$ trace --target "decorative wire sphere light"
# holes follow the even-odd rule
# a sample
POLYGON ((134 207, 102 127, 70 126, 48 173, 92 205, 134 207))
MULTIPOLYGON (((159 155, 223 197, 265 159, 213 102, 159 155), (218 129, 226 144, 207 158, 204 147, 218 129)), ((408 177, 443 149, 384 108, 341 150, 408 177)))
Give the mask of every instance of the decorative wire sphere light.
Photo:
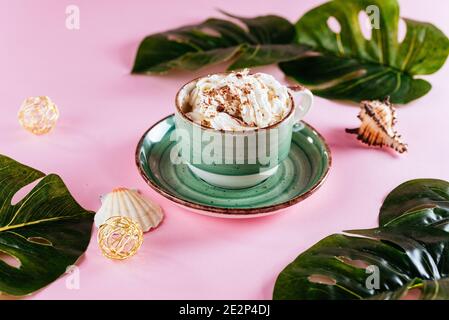
POLYGON ((106 222, 100 226, 97 239, 100 248, 104 256, 111 259, 124 260, 136 254, 143 242, 143 232, 139 224, 127 217, 121 216, 114 216, 106 220, 106 222))
POLYGON ((28 97, 22 104, 18 113, 18 119, 21 126, 28 131, 36 135, 42 135, 48 133, 54 128, 59 117, 59 111, 57 107, 48 96, 39 96, 37 97, 28 97))

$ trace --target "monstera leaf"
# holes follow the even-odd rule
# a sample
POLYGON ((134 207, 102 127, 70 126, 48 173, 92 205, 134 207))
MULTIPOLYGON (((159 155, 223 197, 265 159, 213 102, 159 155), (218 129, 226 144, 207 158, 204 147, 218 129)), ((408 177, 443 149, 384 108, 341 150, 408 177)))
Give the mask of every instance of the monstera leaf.
POLYGON ((0 292, 18 296, 29 294, 47 285, 66 272, 67 267, 73 265, 84 252, 89 244, 94 213, 85 210, 74 200, 60 178, 54 174, 46 176, 41 172, 21 164, 7 157, 0 155, 0 292), (12 204, 13 196, 22 188, 39 179, 41 179, 28 195, 17 203, 12 204), (11 263, 13 258, 18 263, 11 263))
POLYGON ((380 227, 375 229, 347 231, 343 234, 332 235, 322 240, 299 256, 283 270, 277 279, 273 295, 275 299, 363 299, 367 298, 386 299, 402 298, 412 289, 420 291, 419 299, 445 299, 449 293, 449 241, 447 211, 431 211, 437 208, 433 205, 448 196, 448 183, 440 180, 420 179, 407 182, 391 192, 381 209, 381 219, 387 221, 380 227), (382 218, 386 211, 395 215, 389 214, 382 218), (434 193, 428 192, 433 188, 434 193))
POLYGON ((133 73, 161 74, 173 69, 195 70, 204 66, 233 59, 236 60, 228 69, 234 69, 278 63, 286 75, 311 88, 317 95, 332 99, 346 99, 358 102, 362 100, 382 99, 388 96, 393 103, 406 103, 425 95, 431 88, 430 83, 418 76, 432 74, 441 68, 449 54, 449 40, 440 30, 431 24, 403 18, 407 29, 404 39, 398 40, 399 6, 396 0, 333 0, 306 13, 296 24, 296 28, 284 18, 272 15, 262 16, 250 19, 224 14, 237 20, 246 27, 244 28, 230 21, 219 19, 209 19, 199 25, 192 25, 148 36, 141 43, 136 56, 133 73), (360 13, 366 13, 372 22, 371 36, 366 38, 359 22, 360 13), (339 28, 331 28, 329 20, 338 23, 339 28))
POLYGON ((384 292, 369 299, 376 300, 399 300, 403 299, 408 298, 410 293, 413 299, 426 300, 449 300, 449 279, 433 280, 427 280, 423 281, 419 279, 415 279, 403 287, 401 287, 397 290, 384 292), (413 290, 416 294, 411 294, 413 290))
POLYGON ((194 70, 204 66, 229 60, 234 58, 237 60, 229 67, 232 69, 276 63, 293 59, 299 56, 305 51, 305 47, 294 43, 295 33, 294 26, 288 21, 280 17, 272 15, 256 17, 251 19, 238 17, 226 14, 230 17, 238 19, 249 29, 245 30, 235 23, 220 19, 209 19, 200 24, 188 26, 148 36, 141 43, 139 47, 132 72, 137 73, 164 73, 172 69, 181 69, 194 70))
POLYGON ((431 89, 430 83, 415 76, 433 74, 444 64, 449 52, 449 39, 433 25, 404 18, 407 29, 405 39, 400 43, 398 39, 399 5, 396 0, 334 0, 309 11, 296 24, 298 44, 310 46, 317 53, 304 56, 297 60, 281 63, 280 66, 284 73, 312 89, 316 95, 332 99, 345 99, 357 101, 368 99, 379 99, 389 96, 393 103, 405 103, 423 96, 431 89), (359 21, 359 12, 365 12, 371 19, 373 26, 370 40, 364 37, 359 21), (330 17, 336 20, 341 29, 332 31, 328 23, 330 17))
POLYGON ((418 179, 406 182, 397 187, 387 196, 380 210, 379 221, 379 225, 395 225, 396 219, 409 217, 410 223, 417 222, 423 225, 425 223, 428 225, 445 225, 449 218, 449 182, 435 179, 418 179))
POLYGON ((362 230, 347 232, 354 236, 341 235, 337 234, 324 239, 301 255, 282 272, 277 280, 274 293, 274 299, 363 299, 408 285, 414 278, 433 280, 437 280, 447 277, 449 273, 448 263, 445 259, 449 256, 449 234, 442 230, 431 228, 414 228, 413 230, 397 228, 381 228, 377 229, 362 230), (375 283, 369 283, 370 272, 376 272, 379 276, 379 287, 375 288, 375 283))

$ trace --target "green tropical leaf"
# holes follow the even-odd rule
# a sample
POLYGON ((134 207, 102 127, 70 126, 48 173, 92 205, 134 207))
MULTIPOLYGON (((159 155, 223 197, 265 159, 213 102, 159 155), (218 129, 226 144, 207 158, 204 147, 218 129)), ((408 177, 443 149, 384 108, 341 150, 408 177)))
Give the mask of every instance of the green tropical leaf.
POLYGON ((369 299, 376 300, 399 300, 407 298, 411 291, 415 291, 415 294, 411 294, 411 298, 421 300, 449 300, 449 279, 431 280, 425 280, 415 279, 403 287, 401 287, 397 290, 384 292, 369 299))
POLYGON ((379 223, 381 226, 386 225, 395 225, 396 219, 409 217, 410 223, 418 223, 430 225, 441 224, 446 225, 449 218, 449 182, 443 180, 433 179, 418 179, 408 181, 398 186, 387 196, 380 210, 379 217, 379 223))
POLYGON ((153 73, 157 74, 164 73, 172 69, 195 70, 205 66, 234 59, 235 60, 229 69, 234 69, 271 64, 293 59, 303 54, 307 48, 294 43, 295 33, 294 26, 287 20, 278 16, 270 15, 253 18, 244 18, 226 14, 230 17, 238 20, 246 26, 247 30, 230 21, 219 19, 209 19, 197 25, 188 26, 148 36, 142 41, 139 47, 132 72, 137 73, 153 73))
POLYGON ((29 294, 47 285, 66 272, 67 267, 73 265, 84 252, 89 244, 94 213, 85 210, 75 201, 60 178, 56 175, 48 175, 21 164, 5 156, 0 155, 0 292, 18 296, 29 294), (13 197, 22 188, 34 182, 41 179, 35 187, 19 202, 12 204, 13 197), (17 260, 21 264, 14 266, 4 257, 17 260))
POLYGON ((338 234, 332 235, 322 240, 299 256, 283 270, 277 279, 274 291, 274 299, 365 299, 384 292, 397 289, 408 284, 414 278, 437 280, 448 276, 449 270, 445 257, 449 257, 449 234, 436 228, 416 228, 412 230, 396 228, 381 228, 377 229, 348 231, 349 235, 338 234), (380 279, 378 289, 367 286, 370 274, 368 266, 377 268, 380 279), (313 279, 328 279, 327 284, 313 279))
POLYGON ((300 255, 280 273, 276 282, 273 295, 274 299, 388 299, 403 298, 411 288, 419 291, 421 299, 440 299, 447 298, 449 291, 449 253, 448 212, 444 207, 447 198, 448 184, 445 180, 420 179, 407 182, 394 189, 386 198, 380 214, 381 227, 373 229, 347 231, 343 234, 334 234, 322 240, 300 255), (375 273, 378 275, 378 283, 370 283, 370 276, 375 273))
POLYGON ((314 93, 325 98, 359 101, 366 99, 382 99, 388 95, 393 103, 406 103, 425 95, 431 88, 430 83, 415 76, 432 74, 442 67, 449 53, 449 41, 442 31, 431 24, 408 19, 404 19, 407 29, 405 40, 398 42, 399 5, 396 0, 333 0, 309 11, 296 24, 298 44, 310 46, 317 53, 303 56, 297 60, 281 63, 280 67, 286 75, 311 88, 314 93), (372 28, 371 39, 365 39, 359 21, 359 12, 365 12, 370 18, 374 18, 375 8, 379 8, 379 29, 372 28), (330 18, 336 19, 341 27, 339 32, 332 31, 327 22, 330 18))

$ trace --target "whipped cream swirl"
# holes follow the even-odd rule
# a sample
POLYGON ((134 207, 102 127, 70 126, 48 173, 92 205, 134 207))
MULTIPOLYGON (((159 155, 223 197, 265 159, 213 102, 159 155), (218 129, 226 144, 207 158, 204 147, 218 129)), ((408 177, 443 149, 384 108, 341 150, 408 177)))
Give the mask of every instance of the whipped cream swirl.
POLYGON ((240 72, 234 72, 226 74, 215 74, 199 79, 190 92, 186 100, 191 109, 186 115, 193 121, 214 129, 236 131, 268 127, 284 119, 291 110, 291 101, 287 87, 280 84, 273 76, 262 73, 250 74, 248 68, 240 72))

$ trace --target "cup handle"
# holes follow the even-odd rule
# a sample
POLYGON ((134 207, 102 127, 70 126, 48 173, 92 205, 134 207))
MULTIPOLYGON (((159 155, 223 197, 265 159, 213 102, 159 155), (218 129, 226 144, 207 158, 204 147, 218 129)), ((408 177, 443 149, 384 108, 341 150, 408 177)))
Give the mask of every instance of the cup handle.
POLYGON ((294 118, 296 123, 299 123, 309 111, 312 107, 314 98, 312 93, 304 87, 299 85, 294 86, 289 86, 288 88, 292 96, 294 102, 295 110, 294 118))

